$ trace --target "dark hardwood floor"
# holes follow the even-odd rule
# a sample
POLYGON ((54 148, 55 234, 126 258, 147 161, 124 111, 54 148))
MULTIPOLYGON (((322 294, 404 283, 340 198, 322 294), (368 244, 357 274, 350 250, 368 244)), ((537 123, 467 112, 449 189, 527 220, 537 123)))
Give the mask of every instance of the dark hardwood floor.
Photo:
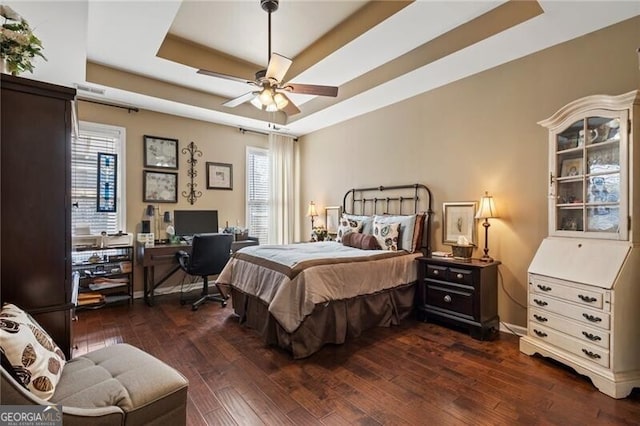
POLYGON ((177 295, 157 297, 156 306, 148 307, 138 300, 131 306, 113 306, 97 310, 79 312, 74 327, 75 355, 120 342, 126 342, 144 349, 179 370, 189 381, 188 425, 439 425, 462 424, 487 425, 549 425, 640 424, 640 390, 636 388, 628 399, 615 400, 599 392, 588 379, 557 363, 540 357, 530 357, 519 353, 517 336, 502 333, 496 341, 482 342, 474 340, 464 333, 437 325, 408 320, 400 327, 374 329, 341 346, 328 346, 308 359, 295 361, 283 350, 264 346, 254 332, 239 325, 231 307, 222 308, 216 303, 207 303, 195 312, 179 304, 177 295))

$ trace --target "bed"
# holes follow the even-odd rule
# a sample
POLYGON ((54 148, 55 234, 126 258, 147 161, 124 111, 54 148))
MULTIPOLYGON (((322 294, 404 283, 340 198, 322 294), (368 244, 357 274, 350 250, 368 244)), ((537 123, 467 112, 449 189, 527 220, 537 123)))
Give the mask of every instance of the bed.
MULTIPOLYGON (((235 252, 216 282, 230 291, 233 309, 241 324, 256 330, 266 343, 286 349, 296 359, 310 356, 327 344, 341 344, 373 327, 397 325, 412 312, 418 269, 416 258, 431 252, 431 192, 424 184, 351 189, 344 195, 342 223, 353 228, 338 229, 338 235, 343 241, 310 242, 276 246, 266 245, 247 247, 235 252), (399 232, 394 235, 398 245, 388 250, 364 250, 347 242, 357 238, 370 239, 369 235, 391 227, 399 232), (346 229, 362 236, 347 235, 346 229)), ((383 245, 391 240, 377 239, 383 245)))

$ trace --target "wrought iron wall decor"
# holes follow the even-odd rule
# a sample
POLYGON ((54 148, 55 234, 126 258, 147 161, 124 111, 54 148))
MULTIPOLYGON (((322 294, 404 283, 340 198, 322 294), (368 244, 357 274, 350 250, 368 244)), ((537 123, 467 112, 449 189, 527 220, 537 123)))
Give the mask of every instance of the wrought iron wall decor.
POLYGON ((98 162, 97 173, 97 212, 116 212, 117 169, 117 154, 99 153, 97 155, 98 162))
POLYGON ((191 180, 187 184, 187 190, 182 192, 182 196, 186 198, 188 202, 192 205, 196 202, 198 198, 202 196, 202 192, 196 189, 197 185, 194 181, 197 174, 195 167, 198 161, 195 156, 202 157, 202 152, 198 149, 196 144, 192 140, 187 147, 182 149, 182 154, 189 154, 189 158, 187 160, 189 167, 187 174, 191 180))

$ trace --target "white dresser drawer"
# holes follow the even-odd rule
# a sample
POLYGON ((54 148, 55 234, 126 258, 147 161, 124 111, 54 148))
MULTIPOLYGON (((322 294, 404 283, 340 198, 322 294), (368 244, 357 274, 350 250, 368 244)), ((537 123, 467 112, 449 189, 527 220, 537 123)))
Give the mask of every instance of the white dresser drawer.
POLYGON ((530 288, 531 292, 539 294, 546 294, 569 301, 598 309, 603 309, 605 300, 609 301, 608 293, 606 290, 594 287, 581 286, 577 284, 572 285, 568 283, 560 283, 551 279, 531 274, 529 277, 530 288))
POLYGON ((606 330, 610 330, 610 314, 569 303, 558 299, 544 295, 534 293, 529 295, 529 303, 531 307, 535 307, 550 311, 575 320, 579 322, 606 330))
POLYGON ((605 349, 610 349, 610 336, 608 332, 570 320, 565 317, 542 310, 531 307, 529 310, 529 320, 533 323, 541 325, 557 330, 586 342, 596 345, 605 349))
POLYGON ((558 347, 606 368, 608 368, 610 362, 608 350, 583 342, 577 339, 562 333, 543 326, 530 320, 529 325, 529 335, 536 338, 558 347))

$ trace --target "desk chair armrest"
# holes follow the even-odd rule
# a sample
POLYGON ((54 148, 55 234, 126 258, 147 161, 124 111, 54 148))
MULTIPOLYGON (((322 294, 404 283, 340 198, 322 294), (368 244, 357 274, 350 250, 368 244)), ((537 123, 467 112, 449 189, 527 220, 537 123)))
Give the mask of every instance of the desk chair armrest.
POLYGON ((188 270, 189 267, 190 255, 189 253, 183 250, 179 250, 181 251, 176 252, 175 256, 180 265, 180 267, 184 270, 188 270))

